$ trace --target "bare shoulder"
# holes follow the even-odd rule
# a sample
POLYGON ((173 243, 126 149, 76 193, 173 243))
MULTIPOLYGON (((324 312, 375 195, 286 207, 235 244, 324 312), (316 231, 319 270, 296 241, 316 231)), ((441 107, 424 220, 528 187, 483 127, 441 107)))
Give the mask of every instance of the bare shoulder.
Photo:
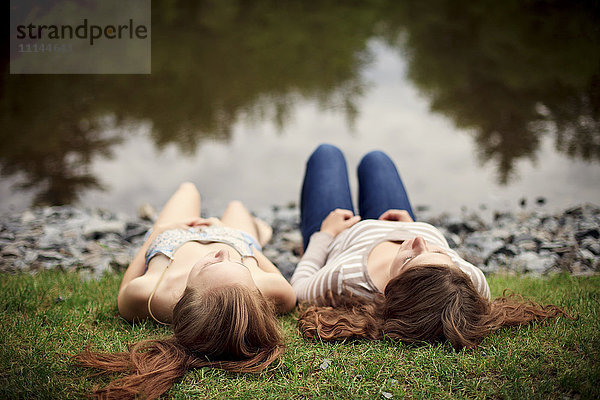
POLYGON ((137 319, 147 318, 149 315, 147 308, 148 299, 153 289, 155 281, 150 279, 146 274, 142 276, 134 279, 121 288, 118 295, 118 305, 119 311, 122 317, 130 321, 137 319))
POLYGON ((256 261, 260 269, 261 269, 266 272, 271 273, 280 273, 279 269, 261 252, 259 251, 255 251, 254 253, 254 257, 253 257, 256 261))
POLYGON ((274 302, 277 312, 284 313, 291 311, 294 307, 296 303, 296 296, 294 290, 286 279, 278 272, 276 273, 266 273, 261 275, 260 279, 256 282, 262 294, 269 299, 274 302))

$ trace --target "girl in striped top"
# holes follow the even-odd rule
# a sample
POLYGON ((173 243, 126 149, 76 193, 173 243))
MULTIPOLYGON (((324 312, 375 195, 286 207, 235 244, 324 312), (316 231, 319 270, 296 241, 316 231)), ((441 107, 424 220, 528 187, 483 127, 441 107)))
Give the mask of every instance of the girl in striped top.
POLYGON ((320 145, 308 160, 301 195, 301 226, 305 252, 292 277, 291 283, 302 306, 299 325, 306 337, 333 340, 352 338, 380 339, 384 335, 408 342, 449 340, 456 349, 474 346, 487 334, 502 327, 526 324, 536 320, 566 314, 556 306, 542 307, 536 304, 520 302, 510 297, 502 297, 490 303, 490 290, 482 271, 459 256, 448 244, 441 232, 430 224, 414 221, 414 215, 401 179, 392 161, 381 151, 369 152, 358 165, 359 195, 359 215, 354 215, 345 160, 341 151, 332 145, 320 145))

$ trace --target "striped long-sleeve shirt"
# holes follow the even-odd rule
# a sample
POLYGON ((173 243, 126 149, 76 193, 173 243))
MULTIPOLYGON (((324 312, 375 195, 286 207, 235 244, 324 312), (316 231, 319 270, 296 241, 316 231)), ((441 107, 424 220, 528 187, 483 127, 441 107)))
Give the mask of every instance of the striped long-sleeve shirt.
POLYGON ((372 281, 367 271, 367 258, 373 247, 385 241, 403 241, 419 236, 423 237, 427 243, 442 247, 458 267, 469 276, 479 293, 489 299, 491 291, 481 270, 460 257, 454 250, 450 249, 446 240, 440 231, 430 224, 419 222, 406 222, 371 220, 363 220, 339 234, 335 239, 329 233, 317 232, 311 236, 308 246, 291 279, 291 283, 299 301, 311 301, 326 296, 327 291, 341 295, 344 291, 370 298, 376 293, 381 293, 372 281))

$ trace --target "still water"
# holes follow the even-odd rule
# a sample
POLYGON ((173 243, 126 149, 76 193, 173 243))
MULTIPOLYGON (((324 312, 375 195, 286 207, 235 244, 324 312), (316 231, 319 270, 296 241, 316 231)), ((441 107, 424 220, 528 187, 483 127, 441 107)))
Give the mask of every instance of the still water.
POLYGON ((79 204, 132 213, 145 201, 159 208, 181 181, 193 181, 199 186, 205 207, 217 213, 229 199, 241 199, 253 210, 297 201, 306 158, 319 143, 334 143, 345 151, 355 191, 354 170, 363 153, 373 149, 383 149, 395 160, 413 203, 438 211, 456 211, 461 208, 514 209, 524 197, 530 206, 539 198, 546 199, 546 207, 557 209, 585 202, 600 203, 600 13, 597 6, 555 2, 554 6, 483 2, 454 9, 447 0, 428 3, 379 1, 352 6, 325 4, 308 8, 301 2, 198 2, 171 2, 155 0, 152 4, 152 74, 148 76, 74 76, 54 75, 20 76, 4 73, 1 104, 0 211, 19 211, 32 204, 79 204))

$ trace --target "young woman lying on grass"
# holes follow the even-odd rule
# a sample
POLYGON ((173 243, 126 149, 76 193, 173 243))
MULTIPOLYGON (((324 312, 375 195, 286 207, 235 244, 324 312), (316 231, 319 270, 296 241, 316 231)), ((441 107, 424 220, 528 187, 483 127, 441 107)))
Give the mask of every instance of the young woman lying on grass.
POLYGON ((230 202, 221 218, 200 219, 200 196, 193 184, 185 182, 167 202, 147 239, 125 272, 118 295, 118 308, 121 315, 130 321, 152 318, 159 323, 172 325, 174 335, 165 339, 144 340, 131 345, 128 352, 110 354, 87 351, 75 356, 81 365, 109 372, 124 372, 129 374, 94 392, 97 397, 108 398, 155 398, 168 390, 177 379, 183 376, 187 369, 209 366, 235 372, 256 372, 264 369, 282 354, 284 348, 275 312, 289 312, 296 303, 294 291, 280 272, 261 252, 261 246, 271 238, 271 228, 263 222, 254 218, 240 202, 230 202))
POLYGON ((567 314, 556 305, 542 306, 510 296, 504 296, 491 302, 489 286, 481 270, 461 258, 448 244, 441 232, 430 224, 415 222, 413 212, 401 179, 392 161, 383 152, 375 151, 364 156, 358 167, 359 193, 359 216, 354 216, 345 160, 341 151, 332 145, 320 145, 308 160, 301 195, 301 226, 305 252, 294 273, 291 282, 300 303, 304 303, 299 319, 299 327, 306 337, 327 340, 340 340, 348 338, 380 339, 386 336, 406 342, 434 342, 448 340, 455 349, 475 347, 487 334, 506 326, 515 326, 567 314))

